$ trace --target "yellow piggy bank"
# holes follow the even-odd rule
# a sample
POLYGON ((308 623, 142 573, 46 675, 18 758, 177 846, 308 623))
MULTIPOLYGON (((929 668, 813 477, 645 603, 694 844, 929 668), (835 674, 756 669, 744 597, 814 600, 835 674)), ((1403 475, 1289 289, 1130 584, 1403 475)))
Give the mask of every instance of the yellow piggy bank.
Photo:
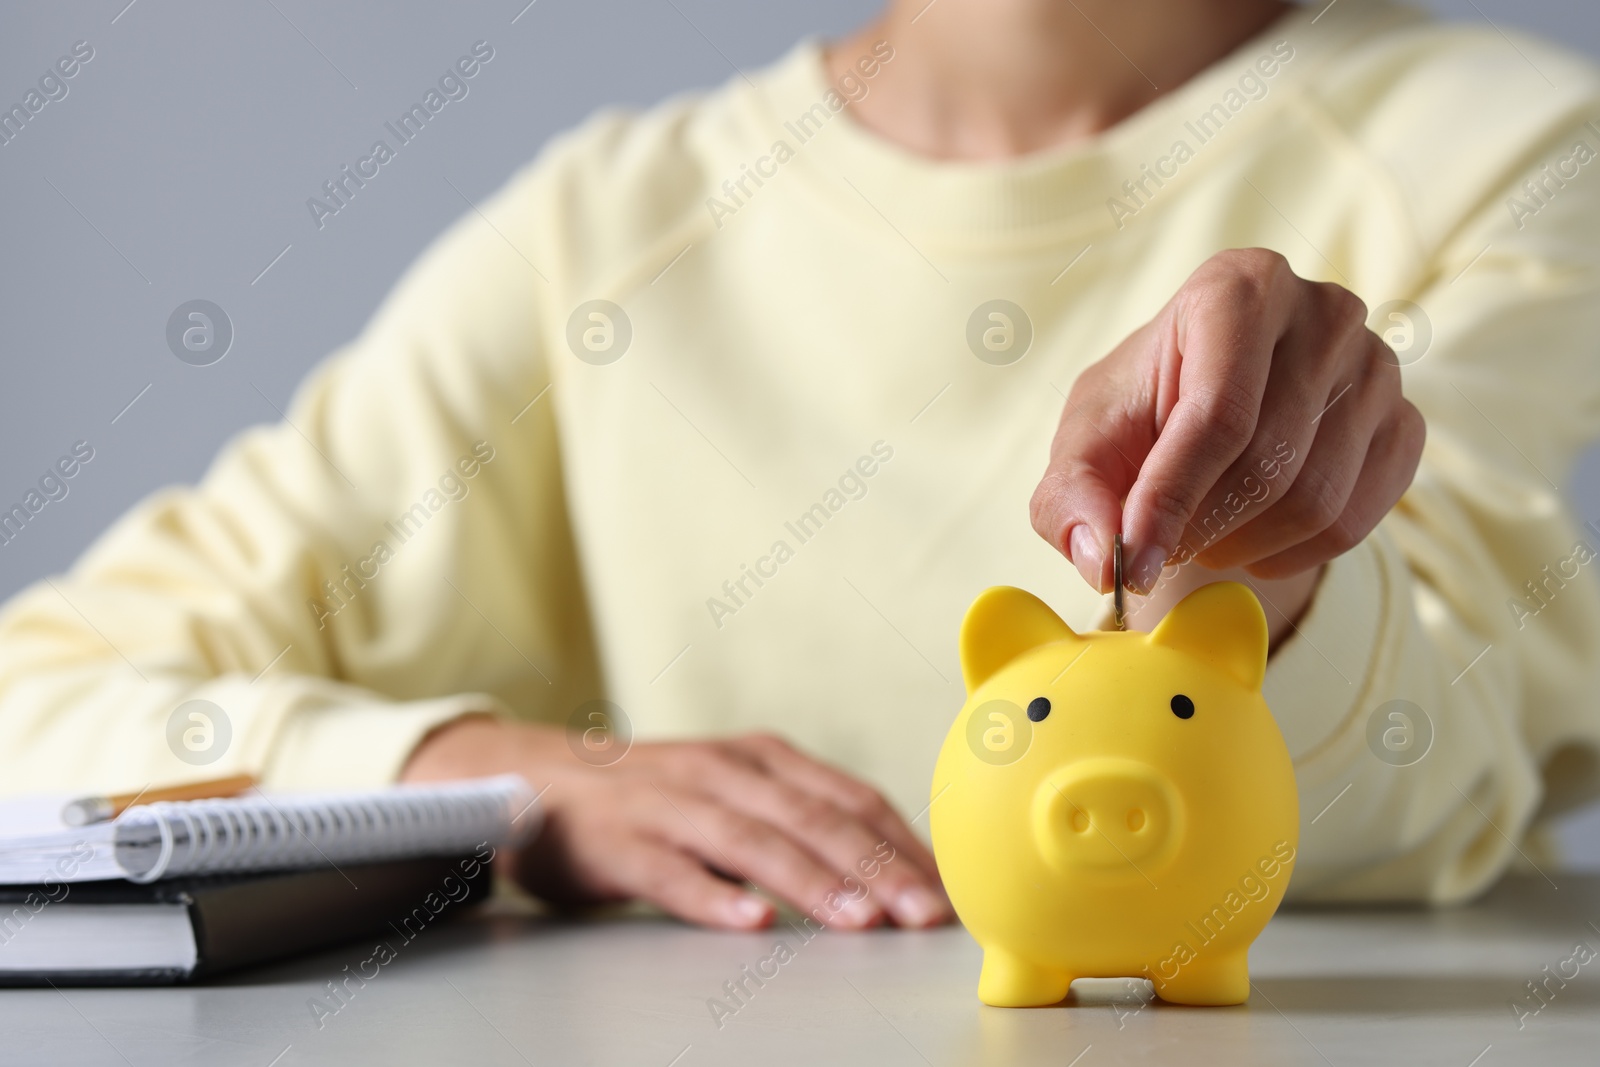
POLYGON ((968 697, 941 750, 932 786, 931 831, 938 866, 957 913, 985 952, 977 995, 990 1006, 1034 1006, 1059 1002, 1075 978, 1144 977, 1167 1002, 1213 1005, 1243 1003, 1250 995, 1246 951, 1276 909, 1288 884, 1298 838, 1298 798, 1290 756, 1261 692, 1268 649, 1267 625, 1253 592, 1238 583, 1216 583, 1197 590, 1176 606, 1153 632, 1074 632, 1038 598, 1012 587, 989 588, 974 601, 963 622, 959 649, 968 697))

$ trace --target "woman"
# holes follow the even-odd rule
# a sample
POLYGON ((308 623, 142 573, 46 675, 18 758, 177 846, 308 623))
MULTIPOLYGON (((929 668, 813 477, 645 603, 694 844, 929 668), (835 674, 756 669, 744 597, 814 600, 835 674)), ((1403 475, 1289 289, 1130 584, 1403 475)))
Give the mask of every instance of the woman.
POLYGON ((961 695, 952 639, 965 602, 991 583, 1034 589, 1084 628, 1101 617, 1112 535, 1124 534, 1144 629, 1189 588, 1230 575, 1252 580, 1273 624, 1267 693, 1296 761, 1305 825, 1294 888, 1301 896, 1461 899, 1497 877, 1534 821, 1594 793, 1600 622, 1593 585, 1569 579, 1579 534, 1555 487, 1600 417, 1587 352, 1600 318, 1593 70, 1545 46, 1431 24, 1412 10, 1359 0, 1304 10, 1270 0, 913 1, 826 50, 805 43, 771 68, 643 114, 604 113, 561 140, 420 260, 363 335, 306 382, 285 425, 244 434, 196 489, 159 493, 121 521, 66 578, 18 596, 0 625, 0 744, 8 786, 136 787, 190 770, 166 733, 176 706, 200 698, 223 709, 232 739, 210 766, 284 785, 371 784, 517 770, 547 788, 547 827, 516 864, 526 884, 552 900, 643 898, 695 923, 746 929, 772 921, 767 893, 842 928, 938 923, 950 915, 917 830, 934 755, 961 695), (625 716, 643 740, 621 756, 614 729, 625 716))

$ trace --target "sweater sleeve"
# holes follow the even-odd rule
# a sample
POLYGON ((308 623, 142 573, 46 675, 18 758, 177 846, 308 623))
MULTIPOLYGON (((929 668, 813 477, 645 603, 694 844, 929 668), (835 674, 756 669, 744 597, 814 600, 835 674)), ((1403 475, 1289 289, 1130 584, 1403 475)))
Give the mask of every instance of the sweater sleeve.
POLYGON ((540 171, 537 165, 452 228, 412 268, 356 343, 322 365, 300 389, 279 425, 247 431, 224 450, 198 487, 159 491, 119 521, 69 571, 22 591, 0 614, 0 777, 7 791, 52 788, 139 789, 151 784, 248 771, 277 786, 372 784, 394 779, 414 745, 433 727, 473 711, 554 719, 594 687, 595 665, 561 479, 551 381, 540 345, 540 171))
MULTIPOLYGON (((1541 820, 1593 797, 1600 777, 1600 593, 1593 572, 1600 536, 1567 508, 1563 492, 1578 454, 1600 432, 1600 377, 1595 368, 1595 339, 1600 336, 1600 179, 1586 168, 1531 216, 1515 209, 1522 177, 1493 194, 1441 247, 1404 318, 1373 322, 1374 330, 1414 330, 1402 359, 1405 393, 1428 420, 1428 442, 1415 483, 1367 541, 1329 566, 1310 612, 1268 665, 1267 697, 1283 723, 1301 787, 1302 847, 1293 892, 1301 898, 1457 900, 1472 895, 1525 855, 1524 836, 1541 820)), ((1539 160, 1570 155, 1576 135, 1565 134, 1539 147, 1539 160)))

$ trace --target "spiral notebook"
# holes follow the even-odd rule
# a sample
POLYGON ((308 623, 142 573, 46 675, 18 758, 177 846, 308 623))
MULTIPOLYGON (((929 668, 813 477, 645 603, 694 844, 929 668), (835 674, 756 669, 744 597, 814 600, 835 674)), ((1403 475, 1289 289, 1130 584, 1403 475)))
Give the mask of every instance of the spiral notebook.
POLYGON ((67 829, 59 820, 60 797, 0 803, 0 886, 123 879, 140 884, 180 877, 299 869, 467 853, 482 843, 498 846, 527 838, 539 824, 535 793, 518 775, 459 782, 395 786, 379 790, 317 793, 256 793, 235 798, 155 803, 131 807, 114 821, 67 829))

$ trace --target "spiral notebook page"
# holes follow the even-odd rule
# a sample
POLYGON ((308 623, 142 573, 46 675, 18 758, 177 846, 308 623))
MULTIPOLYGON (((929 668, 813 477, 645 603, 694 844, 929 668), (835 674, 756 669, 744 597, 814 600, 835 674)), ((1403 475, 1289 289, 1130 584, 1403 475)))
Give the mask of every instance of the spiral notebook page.
POLYGON ((141 882, 186 875, 290 869, 468 852, 485 843, 496 846, 526 839, 537 828, 540 816, 534 792, 521 777, 509 775, 494 778, 347 792, 273 794, 257 793, 236 798, 156 803, 132 807, 114 821, 75 828, 21 829, 30 822, 36 827, 51 801, 23 797, 0 806, 11 810, 0 818, 0 884, 28 884, 120 878, 141 882))

